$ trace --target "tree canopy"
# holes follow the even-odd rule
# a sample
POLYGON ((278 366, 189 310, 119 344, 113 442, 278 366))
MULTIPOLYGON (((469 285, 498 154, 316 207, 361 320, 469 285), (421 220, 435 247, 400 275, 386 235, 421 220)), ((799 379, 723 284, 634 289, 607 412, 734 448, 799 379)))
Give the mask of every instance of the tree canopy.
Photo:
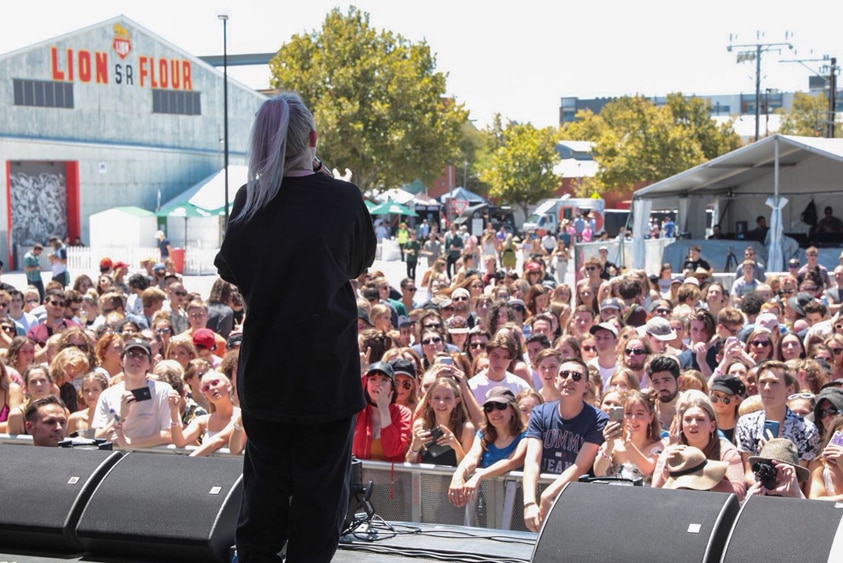
POLYGON ((589 184, 590 190, 601 194, 615 189, 651 183, 681 172, 740 146, 740 139, 729 123, 718 126, 710 117, 707 102, 697 97, 686 98, 680 93, 669 94, 664 106, 658 106, 643 96, 623 97, 606 104, 598 116, 590 112, 578 112, 573 123, 565 124, 561 132, 563 137, 594 141, 593 155, 600 168, 597 175, 589 184))
POLYGON ((353 180, 364 190, 372 188, 390 188, 417 179, 428 182, 439 176, 444 168, 458 157, 462 126, 467 122, 468 113, 463 106, 445 97, 446 75, 436 71, 436 59, 426 42, 413 43, 389 31, 375 29, 370 25, 369 15, 352 6, 343 14, 338 7, 327 15, 320 30, 293 36, 270 61, 271 87, 296 91, 313 111, 319 134, 319 154, 328 165, 353 170, 353 180))
MULTIPOLYGON (((799 92, 795 92, 791 111, 787 112, 780 109, 776 111, 782 116, 780 133, 788 135, 813 136, 823 137, 827 135, 829 113, 828 108, 828 100, 825 96, 799 92)), ((835 127, 835 136, 841 136, 840 127, 835 127)))
POLYGON ((561 160, 555 149, 557 138, 553 128, 538 129, 530 124, 509 124, 506 128, 489 131, 490 142, 496 142, 498 146, 492 151, 489 159, 480 173, 480 180, 490 186, 489 195, 504 202, 520 205, 526 216, 528 207, 542 199, 552 197, 559 184, 559 179, 553 172, 553 166, 561 160))

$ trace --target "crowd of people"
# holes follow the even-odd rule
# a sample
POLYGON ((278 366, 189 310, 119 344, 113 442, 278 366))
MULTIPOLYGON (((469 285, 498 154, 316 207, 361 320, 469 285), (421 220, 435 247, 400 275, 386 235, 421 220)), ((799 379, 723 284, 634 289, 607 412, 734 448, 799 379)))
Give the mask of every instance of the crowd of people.
MULTIPOLYGON (((0 291, 0 327, 0 433, 31 435, 35 446, 55 446, 64 441, 107 441, 120 448, 151 447, 168 444, 189 448, 192 455, 207 455, 225 447, 237 454, 245 442, 235 388, 244 307, 237 288, 219 278, 213 284, 208 296, 188 291, 172 263, 143 259, 134 272, 127 263, 102 257, 96 279, 84 273, 67 279, 66 255, 56 253, 51 262, 64 261, 62 272, 52 271, 52 279, 41 287, 31 282, 42 277, 37 261, 26 269, 27 286, 19 287, 3 282, 0 291)), ((30 253, 37 258, 44 247, 36 243, 30 253)))
POLYGON ((679 274, 666 264, 658 274, 622 269, 610 262, 606 248, 584 261, 572 286, 550 272, 558 254, 534 252, 534 243, 516 248, 522 266, 506 265, 504 244, 477 245, 467 234, 451 229, 419 281, 409 276, 392 288, 380 271, 370 271, 357 279, 359 348, 367 405, 357 421, 353 453, 361 459, 456 466, 448 494, 454 506, 464 506, 476 497, 482 480, 512 469, 523 469, 524 523, 537 532, 563 485, 585 474, 642 480, 646 486, 732 492, 741 500, 753 494, 843 501, 843 472, 838 465, 843 452, 843 354, 843 255, 831 274, 817 262, 817 248, 808 248, 805 263, 789 263, 787 273, 767 275, 752 246, 748 246, 730 291, 715 281, 700 248, 693 247, 679 274), (539 475, 557 476, 540 490, 539 475), (455 259, 443 260, 450 248, 462 249, 455 259))

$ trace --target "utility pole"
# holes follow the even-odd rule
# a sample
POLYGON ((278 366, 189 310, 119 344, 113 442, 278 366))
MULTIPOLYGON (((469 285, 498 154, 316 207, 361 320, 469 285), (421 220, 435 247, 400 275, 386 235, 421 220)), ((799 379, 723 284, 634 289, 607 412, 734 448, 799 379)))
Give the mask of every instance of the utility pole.
MULTIPOLYGON (((733 39, 738 39, 730 34, 730 43, 727 47, 727 51, 732 52, 733 49, 740 49, 737 53, 737 61, 738 63, 755 61, 756 65, 755 74, 755 141, 758 141, 760 137, 759 129, 761 97, 761 61, 763 53, 772 52, 780 52, 785 48, 792 50, 793 48, 792 44, 788 42, 768 43, 762 43, 761 40, 763 36, 762 32, 757 32, 756 37, 757 41, 753 44, 732 44, 733 39)), ((786 33, 786 39, 789 39, 789 33, 786 33)))
POLYGON ((797 63, 811 71, 814 75, 819 77, 825 82, 828 89, 828 107, 826 123, 826 138, 834 138, 835 132, 836 104, 836 77, 839 71, 837 64, 837 58, 825 54, 822 58, 783 60, 779 62, 792 63, 797 63), (810 62, 825 62, 829 63, 821 66, 819 70, 816 70, 807 65, 810 62), (827 76, 823 75, 827 72, 827 76))

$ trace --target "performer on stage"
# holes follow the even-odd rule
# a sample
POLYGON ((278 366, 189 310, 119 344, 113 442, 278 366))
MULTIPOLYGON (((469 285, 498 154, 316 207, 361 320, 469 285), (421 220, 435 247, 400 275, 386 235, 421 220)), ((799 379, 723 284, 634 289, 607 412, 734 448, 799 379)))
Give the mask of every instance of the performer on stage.
POLYGON ((248 440, 245 453, 243 499, 236 537, 239 561, 281 561, 279 553, 286 544, 286 562, 329 562, 335 553, 347 505, 354 415, 365 407, 360 377, 356 295, 348 280, 359 277, 374 260, 377 241, 359 187, 318 172, 322 163, 315 158, 317 134, 312 114, 296 93, 286 92, 262 104, 252 129, 248 183, 237 192, 225 240, 215 262, 221 277, 236 285, 247 303, 237 380, 243 425, 248 440))

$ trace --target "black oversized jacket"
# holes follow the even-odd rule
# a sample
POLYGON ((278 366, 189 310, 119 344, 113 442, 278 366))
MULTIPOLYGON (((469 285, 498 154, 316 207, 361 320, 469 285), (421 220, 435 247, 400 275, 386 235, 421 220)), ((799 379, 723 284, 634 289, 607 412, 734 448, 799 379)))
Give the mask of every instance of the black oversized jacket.
MULTIPOLYGON (((237 388, 243 412, 253 417, 290 422, 309 422, 337 420, 358 413, 365 405, 360 383, 356 296, 348 280, 358 277, 374 261, 376 245, 371 219, 358 186, 319 174, 285 178, 276 197, 246 223, 233 222, 227 230, 223 244, 215 260, 220 276, 238 287, 246 302, 246 317, 238 368, 237 388)), ((245 202, 245 186, 236 195, 230 217, 236 218, 245 202)))

